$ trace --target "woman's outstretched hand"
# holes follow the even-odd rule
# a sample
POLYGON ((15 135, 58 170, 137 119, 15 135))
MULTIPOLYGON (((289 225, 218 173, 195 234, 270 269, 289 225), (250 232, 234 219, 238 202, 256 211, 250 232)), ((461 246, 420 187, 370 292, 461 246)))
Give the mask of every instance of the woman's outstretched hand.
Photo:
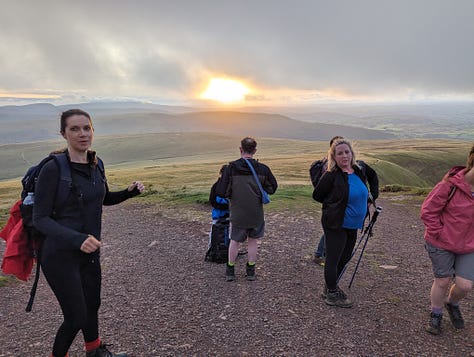
POLYGON ((144 191, 145 187, 142 182, 138 181, 136 181, 129 185, 128 190, 130 192, 134 190, 136 188, 141 194, 144 191))

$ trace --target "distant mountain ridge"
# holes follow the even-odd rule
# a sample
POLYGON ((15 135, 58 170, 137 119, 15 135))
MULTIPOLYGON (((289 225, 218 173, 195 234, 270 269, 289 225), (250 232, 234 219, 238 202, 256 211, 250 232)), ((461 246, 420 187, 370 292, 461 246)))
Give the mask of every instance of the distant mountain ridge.
POLYGON ((284 138, 306 140, 328 140, 335 135, 340 135, 355 139, 392 139, 396 136, 388 131, 380 130, 375 130, 352 126, 338 124, 318 123, 296 120, 280 114, 215 110, 207 111, 197 108, 166 106, 136 102, 126 102, 112 103, 86 103, 74 105, 60 106, 55 106, 51 104, 35 104, 24 106, 8 106, 0 107, 0 144, 20 143, 49 140, 59 138, 59 117, 61 112, 67 109, 75 107, 81 108, 89 112, 92 116, 97 135, 136 134, 176 132, 211 132, 238 135, 249 135, 257 137, 284 138))

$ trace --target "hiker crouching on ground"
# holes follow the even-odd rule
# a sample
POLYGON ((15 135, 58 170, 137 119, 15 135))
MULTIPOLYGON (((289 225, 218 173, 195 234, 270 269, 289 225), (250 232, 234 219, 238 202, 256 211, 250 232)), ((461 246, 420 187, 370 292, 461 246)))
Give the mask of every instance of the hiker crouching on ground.
POLYGON ((59 302, 64 319, 56 334, 51 356, 56 357, 65 357, 78 332, 82 329, 87 357, 117 356, 126 357, 126 354, 112 354, 101 341, 98 330, 98 311, 101 301, 100 297, 101 285, 101 268, 100 259, 102 206, 117 204, 141 193, 145 189, 141 182, 134 182, 126 190, 110 193, 104 174, 98 167, 98 159, 94 152, 90 150, 94 132, 90 116, 87 112, 77 109, 73 109, 62 113, 60 121, 60 132, 67 142, 67 153, 71 168, 72 182, 71 193, 63 207, 53 207, 55 194, 59 178, 59 171, 54 159, 50 161, 41 169, 35 191, 35 201, 33 211, 33 225, 46 236, 41 250, 41 266, 47 281, 59 302))
POLYGON ((315 188, 313 194, 315 200, 322 203, 322 216, 321 220, 326 242, 326 261, 324 269, 325 285, 323 292, 326 304, 342 307, 350 307, 354 304, 338 286, 338 278, 345 266, 349 261, 356 242, 358 229, 362 228, 367 211, 368 197, 368 190, 365 184, 366 180, 362 171, 356 163, 355 155, 350 142, 344 139, 336 139, 332 144, 328 152, 328 167, 315 188))
POLYGON ((430 333, 436 335, 440 334, 443 309, 445 306, 453 325, 457 329, 464 329, 464 321, 459 308, 459 303, 472 290, 474 277, 474 146, 472 146, 467 161, 467 167, 457 166, 452 168, 428 195, 421 207, 421 218, 425 226, 426 249, 432 262, 434 277, 430 295, 431 301, 431 312, 429 322, 426 330, 430 333), (446 299, 446 294, 449 288, 449 293, 446 299))
POLYGON ((255 280, 255 266, 257 255, 258 239, 263 238, 265 227, 264 214, 262 200, 262 194, 253 174, 245 159, 252 165, 264 190, 269 194, 273 194, 277 188, 277 182, 270 169, 265 165, 252 158, 256 151, 257 142, 252 138, 247 137, 242 139, 240 148, 241 158, 230 163, 223 170, 220 182, 217 187, 217 194, 222 197, 226 197, 230 199, 230 214, 231 228, 228 261, 226 268, 226 281, 233 281, 235 278, 234 266, 239 249, 239 243, 246 241, 248 237, 247 250, 248 248, 248 261, 246 267, 246 272, 247 280, 255 280))

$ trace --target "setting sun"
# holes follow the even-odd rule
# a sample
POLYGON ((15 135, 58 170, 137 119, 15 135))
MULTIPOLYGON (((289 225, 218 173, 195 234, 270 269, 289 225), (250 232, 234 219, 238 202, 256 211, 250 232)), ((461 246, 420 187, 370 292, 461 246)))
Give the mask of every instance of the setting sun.
POLYGON ((201 99, 206 99, 218 101, 225 104, 243 101, 245 99, 245 95, 249 93, 250 91, 245 85, 238 81, 227 79, 218 78, 214 78, 210 80, 208 87, 201 95, 201 99))

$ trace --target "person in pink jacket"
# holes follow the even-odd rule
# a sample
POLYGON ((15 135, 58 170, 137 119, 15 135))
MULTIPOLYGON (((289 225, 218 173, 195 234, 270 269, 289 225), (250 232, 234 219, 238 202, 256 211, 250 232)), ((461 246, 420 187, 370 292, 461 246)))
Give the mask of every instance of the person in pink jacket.
POLYGON ((457 329, 464 329, 464 321, 459 308, 459 303, 472 290, 474 277, 474 146, 472 146, 467 161, 467 167, 461 166, 453 167, 428 195, 421 207, 421 218, 425 226, 426 249, 432 262, 434 278, 430 296, 431 300, 431 310, 430 319, 426 330, 430 333, 436 335, 440 334, 443 309, 445 307, 453 325, 457 329), (446 294, 449 288, 449 293, 446 300, 446 294))

